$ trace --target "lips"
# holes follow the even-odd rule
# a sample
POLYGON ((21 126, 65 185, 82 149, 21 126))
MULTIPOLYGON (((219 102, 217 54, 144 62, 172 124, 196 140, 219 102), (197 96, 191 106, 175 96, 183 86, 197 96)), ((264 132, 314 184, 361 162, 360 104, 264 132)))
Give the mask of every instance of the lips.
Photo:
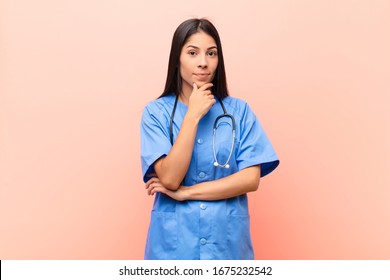
POLYGON ((194 73, 194 75, 198 77, 200 79, 207 79, 209 77, 210 73, 194 73))

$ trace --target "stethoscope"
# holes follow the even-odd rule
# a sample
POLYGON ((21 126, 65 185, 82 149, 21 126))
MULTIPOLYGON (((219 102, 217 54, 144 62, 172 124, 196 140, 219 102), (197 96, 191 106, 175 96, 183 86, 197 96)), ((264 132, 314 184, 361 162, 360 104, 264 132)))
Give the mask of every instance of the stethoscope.
MULTIPOLYGON (((227 163, 230 161, 234 148, 234 142, 236 129, 234 117, 226 112, 226 109, 222 101, 218 97, 218 100, 222 108, 223 112, 224 113, 220 115, 215 119, 213 127, 212 148, 213 150, 214 162, 213 164, 215 167, 228 168, 231 166, 227 163), (215 146, 215 141, 218 122, 218 121, 223 118, 228 118, 231 120, 232 124, 232 138, 230 152, 226 162, 223 164, 219 163, 217 158, 215 146)), ((177 95, 175 101, 170 120, 170 141, 173 146, 173 121, 178 101, 178 97, 177 95)))

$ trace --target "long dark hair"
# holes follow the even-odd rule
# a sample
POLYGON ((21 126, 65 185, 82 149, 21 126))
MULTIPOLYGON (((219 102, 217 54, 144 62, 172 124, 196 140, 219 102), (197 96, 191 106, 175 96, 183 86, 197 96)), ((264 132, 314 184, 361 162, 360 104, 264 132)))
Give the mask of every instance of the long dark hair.
POLYGON ((180 66, 180 56, 182 48, 190 36, 201 31, 202 31, 211 36, 216 41, 218 56, 218 63, 215 75, 212 81, 214 86, 211 89, 215 97, 222 99, 228 95, 228 91, 227 86, 222 47, 219 35, 213 24, 208 19, 189 19, 180 24, 176 30, 173 36, 169 60, 168 67, 167 77, 164 91, 159 98, 165 96, 173 94, 179 96, 181 91, 182 83, 182 79, 180 75, 179 64, 180 66))

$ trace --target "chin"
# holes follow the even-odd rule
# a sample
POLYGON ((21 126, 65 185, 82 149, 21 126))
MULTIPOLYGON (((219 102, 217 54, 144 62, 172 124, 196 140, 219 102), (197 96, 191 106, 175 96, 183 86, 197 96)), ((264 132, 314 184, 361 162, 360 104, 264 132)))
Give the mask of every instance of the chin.
POLYGON ((198 88, 205 84, 205 82, 203 82, 195 81, 195 85, 196 84, 198 88))
POLYGON ((202 86, 207 83, 210 83, 210 81, 195 81, 196 84, 198 88, 202 86))

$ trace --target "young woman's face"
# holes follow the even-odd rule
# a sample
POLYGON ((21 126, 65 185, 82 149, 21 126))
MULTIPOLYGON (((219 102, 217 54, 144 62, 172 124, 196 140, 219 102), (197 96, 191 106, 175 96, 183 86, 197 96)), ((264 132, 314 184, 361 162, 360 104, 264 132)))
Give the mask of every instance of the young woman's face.
POLYGON ((193 83, 196 83, 198 87, 213 80, 218 64, 218 55, 216 42, 211 36, 203 32, 199 32, 190 36, 182 48, 180 56, 180 73, 182 80, 182 93, 188 94, 192 92, 193 87, 193 83))

